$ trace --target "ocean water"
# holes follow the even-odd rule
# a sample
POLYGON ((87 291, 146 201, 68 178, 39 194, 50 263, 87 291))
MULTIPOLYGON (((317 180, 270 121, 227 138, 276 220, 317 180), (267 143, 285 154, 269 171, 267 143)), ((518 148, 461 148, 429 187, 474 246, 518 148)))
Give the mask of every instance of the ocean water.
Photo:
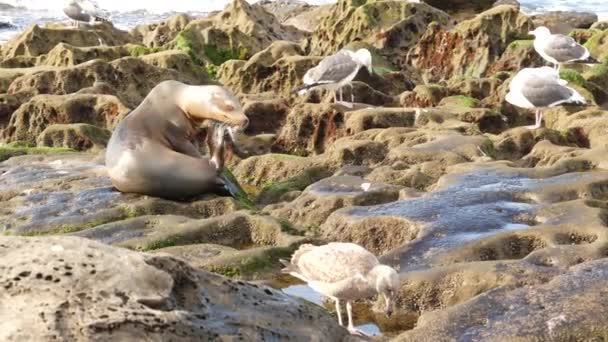
MULTIPOLYGON (((130 29, 138 24, 160 21, 178 12, 187 12, 195 15, 203 15, 208 12, 222 9, 231 0, 179 0, 175 1, 159 0, 97 0, 100 7, 110 12, 110 17, 116 26, 123 29, 130 29)), ((64 0, 0 0, 0 4, 6 4, 21 8, 13 10, 0 10, 0 22, 10 23, 16 27, 8 29, 0 29, 0 42, 8 40, 28 26, 33 23, 43 23, 53 21, 67 21, 62 11, 64 0)), ((608 0, 520 0, 524 13, 535 13, 554 10, 584 11, 597 13, 601 20, 608 20, 608 0)), ((325 4, 335 2, 335 0, 305 0, 312 4, 325 4)), ((247 0, 253 3, 259 0, 247 0)))

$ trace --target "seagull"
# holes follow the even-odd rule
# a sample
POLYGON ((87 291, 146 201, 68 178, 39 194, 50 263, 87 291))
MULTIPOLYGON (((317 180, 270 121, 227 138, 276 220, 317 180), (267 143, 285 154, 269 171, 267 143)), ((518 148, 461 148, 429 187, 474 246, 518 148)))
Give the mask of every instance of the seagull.
POLYGON ((555 65, 555 67, 559 72, 561 64, 570 64, 574 63, 591 64, 597 64, 601 63, 591 56, 589 51, 583 46, 579 44, 571 37, 560 34, 552 34, 547 27, 541 26, 528 34, 535 36, 534 43, 535 50, 547 61, 555 65))
POLYGON ((340 90, 340 102, 347 105, 351 107, 354 100, 354 96, 351 91, 351 103, 349 104, 342 102, 342 87, 350 84, 352 89, 351 81, 355 78, 361 67, 365 66, 371 75, 372 71, 372 57, 370 51, 366 49, 360 49, 355 52, 347 49, 342 49, 335 54, 326 57, 315 67, 308 70, 303 78, 303 84, 293 91, 301 95, 305 94, 309 90, 315 88, 325 89, 333 91, 334 102, 338 102, 336 99, 336 90, 340 90))
POLYGON ((107 17, 107 13, 99 8, 96 3, 90 0, 66 0, 63 10, 66 15, 75 22, 75 26, 78 27, 79 23, 82 22, 88 23, 90 24, 96 21, 108 21, 107 17))
POLYGON ((567 86, 568 82, 559 78, 558 71, 550 67, 545 66, 540 68, 526 68, 521 70, 512 80, 509 85, 509 92, 506 96, 506 101, 516 106, 523 108, 536 108, 536 121, 534 126, 528 126, 529 129, 535 129, 540 127, 542 122, 542 109, 557 106, 564 104, 586 105, 586 100, 575 90, 567 86))
POLYGON ((334 242, 321 246, 316 246, 309 244, 302 245, 294 253, 290 261, 280 260, 286 266, 282 271, 300 279, 305 282, 314 290, 334 300, 338 317, 339 324, 343 326, 340 305, 340 301, 346 301, 348 320, 347 330, 352 334, 361 335, 366 334, 354 327, 352 316, 352 300, 371 297, 377 293, 383 295, 386 305, 385 314, 389 317, 392 313, 392 302, 396 293, 400 286, 400 281, 397 272, 391 267, 380 264, 376 256, 357 244, 349 243, 334 242))

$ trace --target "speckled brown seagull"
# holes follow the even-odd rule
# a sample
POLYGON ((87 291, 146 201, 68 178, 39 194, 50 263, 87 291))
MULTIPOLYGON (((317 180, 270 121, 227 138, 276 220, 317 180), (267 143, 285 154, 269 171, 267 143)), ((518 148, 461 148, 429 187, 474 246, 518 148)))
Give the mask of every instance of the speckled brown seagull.
POLYGON ((321 246, 316 246, 308 244, 302 245, 293 255, 290 262, 284 260, 280 261, 286 266, 282 271, 306 282, 312 289, 334 300, 340 325, 343 325, 340 307, 340 301, 346 301, 348 320, 347 329, 353 334, 366 335, 354 327, 352 316, 352 301, 363 298, 371 297, 380 293, 384 298, 386 306, 385 312, 389 317, 392 313, 392 302, 396 293, 400 286, 400 281, 397 272, 391 267, 380 264, 376 256, 360 246, 352 243, 344 243, 334 242, 321 246))

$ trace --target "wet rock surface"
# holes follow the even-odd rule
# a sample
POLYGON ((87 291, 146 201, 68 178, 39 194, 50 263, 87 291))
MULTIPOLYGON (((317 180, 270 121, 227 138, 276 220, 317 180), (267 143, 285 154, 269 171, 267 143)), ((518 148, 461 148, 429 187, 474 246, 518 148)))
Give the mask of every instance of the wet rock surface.
POLYGON ((543 129, 531 130, 520 126, 532 123, 534 113, 512 107, 504 99, 512 75, 522 68, 544 65, 527 33, 537 22, 521 13, 511 1, 457 1, 420 3, 342 0, 333 5, 312 6, 293 1, 250 3, 236 0, 223 10, 200 19, 181 15, 124 32, 105 23, 76 30, 57 24, 31 28, 2 47, 0 67, 0 255, 11 262, 0 266, 0 299, 7 308, 0 339, 110 339, 146 339, 345 340, 346 330, 338 327, 335 318, 275 291, 244 281, 270 282, 292 294, 307 288, 280 277, 280 258, 288 258, 300 244, 348 241, 363 245, 400 271, 402 281, 394 318, 381 318, 374 302, 356 302, 357 323, 383 335, 376 340, 431 341, 456 340, 591 340, 604 338, 606 234, 607 172, 608 33, 600 24, 568 32, 603 64, 562 67, 561 76, 588 98, 590 106, 547 109, 543 129), (209 194, 181 202, 117 192, 112 186, 104 165, 103 148, 112 129, 158 82, 170 78, 191 84, 222 83, 237 95, 251 124, 234 138, 243 154, 229 153, 226 164, 255 203, 209 194), (354 104, 334 103, 331 91, 312 91, 301 97, 292 93, 308 69, 326 55, 345 47, 372 51, 373 72, 362 69, 342 95, 354 104))

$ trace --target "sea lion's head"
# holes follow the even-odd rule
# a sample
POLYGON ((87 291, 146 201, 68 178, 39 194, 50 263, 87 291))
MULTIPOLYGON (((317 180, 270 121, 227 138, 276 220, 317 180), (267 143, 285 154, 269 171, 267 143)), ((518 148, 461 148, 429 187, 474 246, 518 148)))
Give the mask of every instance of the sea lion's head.
POLYGON ((224 87, 212 85, 206 86, 187 86, 183 91, 179 105, 188 118, 200 126, 207 120, 211 120, 224 123, 234 130, 243 130, 248 126, 249 121, 236 97, 228 90, 224 87))

